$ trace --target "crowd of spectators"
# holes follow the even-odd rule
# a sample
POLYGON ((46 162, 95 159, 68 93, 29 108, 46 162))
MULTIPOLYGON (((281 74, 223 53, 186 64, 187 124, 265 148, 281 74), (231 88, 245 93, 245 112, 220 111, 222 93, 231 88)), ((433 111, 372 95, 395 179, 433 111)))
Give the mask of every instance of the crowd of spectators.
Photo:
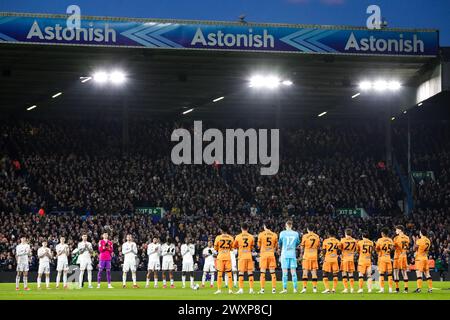
MULTIPOLYGON (((281 130, 280 167, 278 175, 262 177, 256 165, 174 165, 170 159, 172 130, 181 124, 133 120, 130 130, 128 146, 124 149, 120 120, 101 121, 53 120, 33 120, 0 123, 2 138, 0 145, 0 269, 14 270, 14 248, 20 236, 26 234, 36 250, 43 238, 49 239, 49 246, 54 246, 61 235, 66 237, 70 246, 74 246, 84 231, 95 245, 106 225, 111 227, 116 250, 112 268, 119 269, 122 257, 118 249, 126 233, 133 233, 141 250, 140 269, 145 268, 145 245, 151 237, 173 237, 178 249, 188 233, 197 243, 197 263, 202 264, 200 249, 217 234, 219 225, 226 222, 236 234, 242 221, 249 221, 255 234, 259 232, 264 219, 270 218, 276 232, 280 231, 287 217, 293 217, 297 229, 303 232, 307 223, 315 223, 320 236, 325 236, 326 228, 332 226, 342 235, 344 227, 352 227, 358 237, 362 230, 368 229, 373 239, 378 238, 380 227, 400 223, 407 226, 409 236, 417 236, 419 228, 424 227, 432 232, 433 248, 431 254, 435 259, 448 263, 449 247, 449 139, 448 128, 440 129, 438 142, 428 142, 436 138, 434 132, 425 133, 413 158, 415 167, 429 166, 428 170, 433 170, 436 180, 422 180, 417 183, 416 200, 417 205, 412 215, 406 218, 397 203, 404 198, 399 179, 394 170, 384 163, 384 137, 376 131, 360 126, 340 126, 293 128, 281 130), (163 219, 157 222, 147 215, 135 213, 138 207, 162 207, 166 211, 163 219), (367 220, 338 214, 338 208, 364 208, 371 217, 367 220), (38 216, 40 208, 46 213, 38 216)), ((31 266, 36 268, 35 256, 31 266)), ((178 254, 175 262, 180 264, 178 254)))

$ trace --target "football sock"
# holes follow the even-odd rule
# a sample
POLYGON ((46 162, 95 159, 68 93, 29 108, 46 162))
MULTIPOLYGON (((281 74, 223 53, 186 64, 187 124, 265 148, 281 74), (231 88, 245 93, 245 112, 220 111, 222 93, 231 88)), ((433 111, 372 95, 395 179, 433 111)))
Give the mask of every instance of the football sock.
POLYGON ((217 284, 218 290, 220 290, 222 286, 223 273, 220 270, 218 273, 217 284))
POLYGON ((298 285, 297 282, 297 273, 294 271, 292 274, 292 280, 294 289, 297 290, 298 285))
POLYGON ((274 271, 272 274, 271 272, 272 287, 272 288, 276 288, 276 281, 277 281, 276 277, 276 273, 274 271))
POLYGON ((92 271, 88 270, 87 274, 88 276, 88 283, 90 287, 92 284, 92 271))
POLYGON ((48 275, 50 274, 46 275, 46 287, 49 287, 50 285, 50 275, 48 275))
POLYGON ((126 273, 123 273, 122 281, 124 286, 126 285, 126 275, 127 277, 126 273))
POLYGON ((211 279, 210 284, 213 285, 214 285, 215 274, 213 273, 211 273, 211 279))
POLYGON ((422 288, 422 277, 417 277, 417 288, 420 289, 422 288))
POLYGON ((384 289, 384 284, 385 280, 383 275, 380 275, 380 280, 379 278, 380 285, 380 289, 384 289))
POLYGON ((156 286, 158 283, 158 278, 156 277, 154 277, 154 285, 156 286))
POLYGON ((251 275, 249 275, 249 285, 250 289, 253 289, 254 285, 254 278, 253 274, 251 275))
POLYGON ((432 279, 433 278, 429 277, 427 279, 428 288, 431 289, 432 287, 432 279))
POLYGON ((174 280, 172 277, 170 280, 170 285, 174 285, 174 280))
MULTIPOLYGON (((233 276, 233 281, 235 286, 237 285, 238 281, 238 277, 237 273, 234 273, 233 276)), ((231 280, 231 273, 229 276, 231 280)), ((230 280, 229 283, 231 283, 230 280)))
POLYGON ((146 279, 146 286, 150 286, 149 285, 150 280, 148 276, 146 279))
POLYGON ((37 287, 39 288, 41 285, 41 278, 39 275, 37 278, 37 287))
POLYGON ((260 277, 260 285, 261 289, 264 289, 265 287, 265 281, 266 281, 265 277, 265 273, 261 272, 260 277))
POLYGON ((102 269, 99 269, 98 271, 97 280, 98 284, 100 284, 101 280, 102 273, 102 269))
POLYGON ((203 286, 205 284, 206 278, 206 272, 203 272, 202 278, 202 282, 201 282, 203 286))
POLYGON ((318 287, 317 286, 317 281, 318 283, 317 278, 312 278, 312 283, 314 288, 318 287))
POLYGON ((398 279, 394 281, 395 283, 395 287, 398 292, 399 288, 399 280, 398 279))
POLYGON ((373 281, 371 277, 370 277, 367 282, 367 286, 370 291, 372 288, 373 281))
POLYGON ((334 277, 333 278, 333 290, 336 290, 338 282, 338 277, 336 276, 334 277))
POLYGON ((166 286, 167 282, 166 279, 163 279, 163 286, 166 286))
POLYGON ((307 286, 307 280, 309 279, 305 278, 302 278, 303 288, 306 288, 307 286))
POLYGON ((84 270, 82 270, 81 272, 80 270, 79 279, 79 285, 81 288, 82 284, 84 275, 84 270))
POLYGON ((183 288, 185 286, 186 278, 186 277, 184 274, 182 277, 182 282, 183 288))
POLYGON ((231 290, 233 285, 232 274, 231 272, 226 273, 228 274, 228 282, 229 290, 231 290))
POLYGON ((287 289, 288 275, 288 273, 284 271, 283 270, 282 277, 282 283, 283 289, 287 289))
POLYGON ((239 289, 243 289, 244 283, 244 277, 243 275, 239 275, 239 289))
POLYGON ((390 275, 388 276, 388 280, 389 288, 392 289, 393 287, 393 279, 392 275, 390 275))
POLYGON ((407 292, 409 284, 409 283, 408 279, 404 279, 404 288, 407 292))
POLYGON ((16 288, 19 288, 20 278, 21 277, 17 275, 16 278, 16 288))
POLYGON ((61 276, 60 272, 58 272, 56 278, 56 286, 59 286, 60 282, 60 276, 61 276))
POLYGON ((329 281, 328 277, 324 277, 323 280, 324 285, 325 289, 329 290, 329 281))
POLYGON ((354 278, 352 275, 350 278, 350 288, 353 289, 354 287, 354 278))
POLYGON ((136 273, 132 273, 133 286, 134 285, 136 285, 136 273))
POLYGON ((63 285, 66 286, 67 284, 67 274, 65 271, 63 274, 63 285))
POLYGON ((192 288, 194 285, 194 277, 192 276, 190 276, 190 284, 192 288))
POLYGON ((108 286, 111 282, 111 270, 109 269, 107 269, 106 271, 108 286))
POLYGON ((345 289, 348 289, 348 280, 347 276, 344 276, 343 279, 343 284, 345 289))
POLYGON ((363 289, 364 281, 363 277, 359 277, 359 289, 363 289))
POLYGON ((27 276, 23 276, 24 288, 27 288, 28 286, 28 277, 27 276))

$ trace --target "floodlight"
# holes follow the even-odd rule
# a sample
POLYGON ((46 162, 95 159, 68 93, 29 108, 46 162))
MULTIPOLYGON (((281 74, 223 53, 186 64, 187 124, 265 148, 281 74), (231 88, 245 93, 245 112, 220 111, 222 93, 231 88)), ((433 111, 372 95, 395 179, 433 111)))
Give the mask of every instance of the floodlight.
POLYGON ((25 110, 29 111, 37 107, 37 105, 34 105, 29 107, 25 110))
POLYGON ((108 75, 107 73, 103 71, 98 71, 100 72, 96 72, 93 76, 93 80, 98 83, 104 83, 108 81, 108 75))
POLYGON ((286 86, 290 86, 294 83, 293 82, 289 80, 286 80, 282 81, 282 84, 286 86))
POLYGON ((113 71, 109 76, 110 81, 114 84, 121 84, 125 82, 126 81, 126 77, 124 73, 120 71, 113 71))
POLYGON ((377 80, 379 81, 374 82, 373 87, 376 91, 385 91, 388 87, 388 83, 386 81, 382 80, 377 80))
POLYGON ((54 98, 55 98, 61 95, 62 93, 63 92, 59 92, 55 94, 51 97, 54 98))
POLYGON ((395 91, 399 90, 401 87, 401 86, 400 82, 396 81, 390 81, 389 84, 389 89, 395 91))
POLYGON ((364 81, 360 83, 359 86, 361 90, 368 90, 372 88, 372 83, 368 81, 364 81))
POLYGON ((323 116, 328 113, 326 112, 328 111, 326 111, 321 113, 317 116, 320 117, 322 117, 323 116))

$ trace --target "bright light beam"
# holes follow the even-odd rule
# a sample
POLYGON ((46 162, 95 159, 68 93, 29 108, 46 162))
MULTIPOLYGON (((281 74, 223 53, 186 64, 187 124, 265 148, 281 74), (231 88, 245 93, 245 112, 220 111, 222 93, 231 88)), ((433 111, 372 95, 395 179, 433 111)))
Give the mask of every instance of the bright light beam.
POLYGON ((108 75, 107 73, 103 71, 98 71, 100 72, 96 72, 93 76, 93 80, 96 82, 101 84, 107 82, 108 80, 108 75))
POLYGON ((125 82, 126 81, 126 77, 124 73, 120 71, 113 71, 109 76, 110 81, 114 84, 121 84, 125 82))
POLYGON ((320 117, 322 117, 323 116, 328 113, 326 112, 328 111, 326 111, 321 113, 317 116, 320 117))
POLYGON ((37 107, 37 105, 34 105, 29 107, 25 110, 29 111, 37 107))
POLYGON ((189 109, 183 112, 182 114, 184 115, 193 111, 194 109, 195 108, 190 108, 192 109, 189 109))
POLYGON ((214 103, 224 99, 226 97, 222 96, 220 97, 219 97, 213 100, 214 103))
POLYGON ((353 99, 359 96, 361 93, 356 93, 356 94, 352 96, 352 100, 353 99))
POLYGON ((63 94, 61 93, 63 92, 59 92, 55 94, 51 97, 54 98, 55 98, 63 94))

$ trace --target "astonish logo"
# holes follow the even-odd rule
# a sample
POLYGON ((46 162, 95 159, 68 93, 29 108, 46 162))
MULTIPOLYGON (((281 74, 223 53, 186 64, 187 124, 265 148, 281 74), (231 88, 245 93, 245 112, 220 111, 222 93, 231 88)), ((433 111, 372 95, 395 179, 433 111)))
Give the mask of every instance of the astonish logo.
POLYGON ((221 29, 214 33, 209 33, 205 36, 201 28, 197 28, 197 30, 190 44, 193 46, 200 44, 206 47, 228 47, 261 48, 274 48, 275 44, 274 36, 270 35, 266 29, 263 30, 262 34, 253 34, 253 29, 248 29, 248 34, 244 34, 224 33, 221 29))
POLYGON ((116 43, 116 31, 110 28, 107 23, 103 25, 103 28, 94 28, 92 23, 89 24, 89 28, 70 28, 64 27, 59 24, 55 24, 54 26, 47 26, 42 30, 36 20, 35 20, 26 38, 29 39, 39 38, 41 40, 75 41, 94 42, 109 42, 116 43))
POLYGON ((382 52, 403 53, 424 53, 425 49, 424 41, 418 39, 417 35, 414 33, 412 40, 405 40, 403 34, 399 34, 399 39, 378 39, 372 35, 368 38, 362 38, 358 41, 353 32, 352 32, 349 38, 345 47, 346 51, 352 50, 365 52, 384 53, 382 52))

